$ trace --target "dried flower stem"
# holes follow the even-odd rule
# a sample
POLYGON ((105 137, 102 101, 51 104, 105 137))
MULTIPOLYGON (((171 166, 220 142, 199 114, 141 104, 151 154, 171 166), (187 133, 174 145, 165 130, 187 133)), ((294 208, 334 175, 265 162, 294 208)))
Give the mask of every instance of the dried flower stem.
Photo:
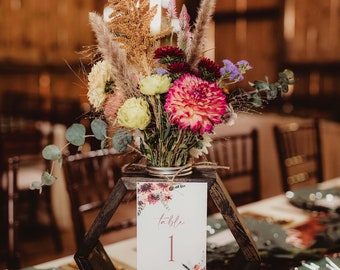
POLYGON ((96 36, 97 42, 98 44, 97 49, 101 54, 104 60, 108 61, 111 65, 113 70, 113 76, 115 79, 115 83, 118 89, 121 89, 122 94, 126 97, 130 97, 138 95, 139 91, 137 91, 137 85, 136 81, 133 77, 132 72, 133 68, 127 63, 126 55, 124 50, 120 48, 119 44, 112 40, 112 34, 106 24, 100 16, 93 12, 89 14, 89 18, 91 26, 96 36))
POLYGON ((112 34, 113 41, 118 43, 125 49, 127 53, 126 55, 130 63, 134 65, 137 68, 138 72, 144 75, 150 75, 156 66, 153 57, 154 50, 158 47, 160 40, 171 33, 171 28, 163 29, 158 35, 152 35, 150 31, 150 25, 152 20, 156 14, 157 10, 157 6, 150 7, 149 0, 109 0, 109 5, 115 12, 110 16, 110 20, 108 23, 112 34))
POLYGON ((209 27, 215 8, 216 0, 202 0, 199 7, 194 31, 193 33, 191 42, 187 52, 187 61, 191 67, 195 68, 204 52, 205 40, 209 27))

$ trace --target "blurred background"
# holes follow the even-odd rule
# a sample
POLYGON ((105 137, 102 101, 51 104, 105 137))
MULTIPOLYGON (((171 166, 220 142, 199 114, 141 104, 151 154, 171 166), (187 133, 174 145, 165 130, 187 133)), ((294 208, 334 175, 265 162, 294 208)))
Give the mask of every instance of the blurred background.
MULTIPOLYGON (((250 89, 247 82, 257 79, 265 80, 267 75, 270 82, 276 81, 278 72, 286 68, 293 70, 297 81, 284 98, 270 103, 259 117, 252 115, 242 119, 235 126, 235 132, 247 130, 253 127, 259 127, 261 156, 260 165, 260 177, 263 184, 260 197, 264 198, 278 194, 282 191, 278 182, 280 177, 272 132, 273 125, 288 117, 289 122, 292 118, 319 118, 324 120, 322 130, 328 137, 323 137, 325 174, 325 178, 329 179, 340 175, 340 147, 338 139, 340 134, 340 6, 340 0, 217 0, 216 10, 207 43, 207 53, 219 63, 226 58, 234 62, 245 59, 255 68, 250 70, 241 86, 250 89)), ((64 146, 63 136, 66 127, 75 122, 81 121, 82 117, 90 109, 87 100, 87 74, 91 63, 85 52, 96 43, 88 21, 88 13, 92 11, 103 13, 107 0, 0 0, 0 127, 2 132, 22 130, 37 123, 44 136, 45 142, 53 141, 59 146, 64 146)), ((52 245, 50 254, 46 248, 45 239, 41 239, 41 243, 33 242, 33 246, 40 247, 32 253, 32 244, 21 254, 22 264, 26 266, 60 256, 73 254, 75 247, 72 234, 67 193, 64 182, 58 181, 53 188, 52 199, 58 227, 67 236, 64 240, 63 253, 55 253, 52 245), (44 256, 41 247, 45 250, 44 256)), ((185 3, 194 22, 199 0, 177 0, 178 8, 185 3)), ((217 131, 223 134, 232 129, 223 127, 217 131)), ((58 179, 64 178, 61 171, 58 179)), ((116 241, 125 237, 117 236, 116 241)))

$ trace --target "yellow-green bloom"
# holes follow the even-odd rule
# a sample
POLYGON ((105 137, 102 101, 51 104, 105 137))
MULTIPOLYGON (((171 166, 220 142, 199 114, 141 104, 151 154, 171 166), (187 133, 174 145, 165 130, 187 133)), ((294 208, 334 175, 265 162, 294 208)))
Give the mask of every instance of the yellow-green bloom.
POLYGON ((134 98, 127 99, 118 111, 117 115, 118 123, 124 127, 132 129, 139 128, 137 129, 144 130, 148 126, 151 120, 151 114, 149 110, 149 105, 145 100, 141 98, 137 98, 133 97, 134 98))
POLYGON ((146 95, 153 95, 166 93, 171 85, 171 78, 165 75, 158 74, 154 74, 143 78, 140 82, 140 87, 141 93, 145 94, 146 95))

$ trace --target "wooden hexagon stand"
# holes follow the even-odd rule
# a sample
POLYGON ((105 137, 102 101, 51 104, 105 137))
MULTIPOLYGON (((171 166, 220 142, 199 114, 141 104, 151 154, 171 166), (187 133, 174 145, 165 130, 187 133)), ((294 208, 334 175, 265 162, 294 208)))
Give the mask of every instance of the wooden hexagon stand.
MULTIPOLYGON (((96 218, 85 237, 82 245, 77 251, 74 256, 76 262, 79 268, 89 270, 94 269, 114 270, 116 269, 99 240, 100 236, 104 230, 128 191, 136 190, 136 182, 161 182, 160 178, 153 178, 139 174, 128 174, 119 179, 105 204, 96 218)), ((238 212, 230 196, 214 170, 200 170, 194 169, 193 174, 187 178, 175 178, 173 182, 206 182, 208 186, 209 194, 220 212, 238 244, 243 265, 247 265, 247 269, 259 269, 260 261, 260 257, 256 246, 248 230, 238 212)), ((241 269, 239 265, 234 269, 241 269)))

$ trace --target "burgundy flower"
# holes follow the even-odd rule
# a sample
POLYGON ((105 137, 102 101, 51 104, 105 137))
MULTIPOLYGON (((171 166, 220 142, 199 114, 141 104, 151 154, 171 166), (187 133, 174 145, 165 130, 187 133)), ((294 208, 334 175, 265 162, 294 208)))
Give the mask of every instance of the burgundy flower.
POLYGON ((171 46, 165 46, 157 49, 156 50, 154 54, 154 59, 159 59, 160 63, 164 64, 168 64, 176 62, 184 62, 185 60, 185 55, 184 51, 177 47, 171 46))
POLYGON ((210 59, 205 57, 203 57, 198 64, 198 69, 200 72, 200 76, 204 79, 212 82, 217 80, 217 79, 221 77, 220 68, 220 66, 210 59))
POLYGON ((179 78, 183 75, 190 72, 190 67, 188 63, 184 62, 177 62, 168 65, 168 69, 169 75, 170 75, 173 80, 174 78, 174 80, 179 78))

